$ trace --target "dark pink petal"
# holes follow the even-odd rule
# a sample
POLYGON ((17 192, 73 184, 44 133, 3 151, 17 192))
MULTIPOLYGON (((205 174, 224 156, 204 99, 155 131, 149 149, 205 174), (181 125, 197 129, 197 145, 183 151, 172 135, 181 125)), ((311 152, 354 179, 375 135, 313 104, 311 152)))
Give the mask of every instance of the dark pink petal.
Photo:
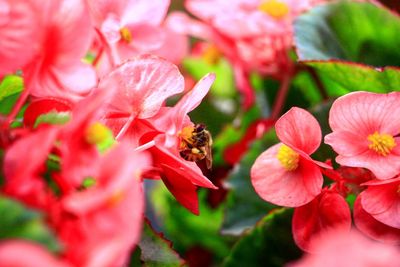
POLYGON ((0 267, 34 267, 38 266, 43 267, 73 267, 69 263, 61 261, 40 245, 24 240, 11 240, 0 243, 0 267))
POLYGON ((168 189, 174 196, 177 200, 180 203, 186 208, 193 213, 197 215, 199 214, 199 207, 197 193, 197 187, 188 180, 181 173, 177 173, 177 169, 171 167, 163 164, 162 167, 164 174, 161 178, 168 189))
POLYGON ((293 236, 296 243, 300 248, 306 251, 313 251, 318 249, 313 246, 312 241, 316 238, 324 235, 324 233, 332 228, 341 229, 350 231, 351 225, 351 216, 349 207, 345 199, 340 195, 334 192, 324 191, 322 194, 306 205, 296 208, 293 215, 292 228, 293 236))
POLYGON ((277 135, 281 142, 293 148, 298 150, 303 151, 309 155, 316 151, 320 144, 322 136, 321 131, 319 124, 315 118, 307 111, 303 109, 294 107, 287 112, 277 121, 275 126, 277 135))
POLYGON ((369 186, 365 191, 360 194, 361 204, 363 208, 366 212, 370 214, 377 220, 389 226, 400 229, 400 193, 399 195, 400 181, 395 182, 386 184, 369 186))
POLYGON ((67 101, 55 98, 45 98, 36 100, 29 104, 24 113, 24 119, 23 119, 25 127, 33 128, 35 124, 36 120, 40 115, 55 111, 58 112, 70 112, 72 107, 71 108, 71 104, 67 101))
POLYGON ((313 200, 321 191, 323 180, 323 178, 319 167, 312 162, 301 157, 297 169, 293 171, 286 171, 277 158, 277 151, 282 144, 280 143, 262 153, 257 159, 251 169, 251 179, 253 186, 258 194, 266 201, 270 202, 277 205, 291 207, 299 207, 313 200))
POLYGON ((99 88, 103 90, 115 90, 116 94, 110 104, 110 112, 123 112, 135 117, 144 118, 149 118, 157 113, 167 98, 173 95, 180 93, 184 90, 184 80, 177 67, 163 59, 154 56, 146 55, 142 55, 121 65, 100 81, 99 88))
POLYGON ((343 130, 355 133, 366 137, 376 131, 380 133, 396 135, 400 132, 398 126, 400 123, 400 117, 397 115, 400 114, 400 107, 398 104, 400 100, 400 93, 396 92, 385 94, 380 94, 365 92, 354 92, 339 98, 334 102, 331 108, 329 118, 329 123, 333 131, 343 130))
POLYGON ((370 214, 363 209, 362 205, 362 201, 360 197, 358 197, 354 205, 354 222, 358 229, 366 235, 376 240, 387 243, 392 244, 400 244, 400 229, 394 228, 382 223, 377 220, 370 214))

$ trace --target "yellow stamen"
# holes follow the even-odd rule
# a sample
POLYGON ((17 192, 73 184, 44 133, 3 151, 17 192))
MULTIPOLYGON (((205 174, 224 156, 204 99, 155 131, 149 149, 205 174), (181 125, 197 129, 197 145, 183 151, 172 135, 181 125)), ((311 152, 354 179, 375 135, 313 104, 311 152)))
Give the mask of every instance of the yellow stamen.
POLYGON ((278 151, 277 156, 278 159, 283 167, 288 171, 293 171, 297 169, 298 168, 299 158, 299 154, 289 147, 285 145, 281 145, 278 151))
POLYGON ((370 141, 369 148, 370 149, 374 151, 378 154, 382 156, 386 156, 390 154, 390 153, 397 144, 396 144, 395 140, 392 135, 386 134, 380 134, 377 132, 373 133, 375 134, 370 134, 367 139, 370 141))
POLYGON ((277 0, 263 0, 259 6, 259 10, 271 16, 276 19, 281 19, 286 16, 289 12, 289 7, 285 2, 277 0))
POLYGON ((214 65, 218 63, 222 56, 222 54, 220 50, 215 45, 211 44, 212 45, 208 45, 206 49, 204 51, 202 55, 203 60, 209 64, 210 65, 214 65))
POLYGON ((108 128, 104 125, 98 122, 95 122, 86 129, 85 138, 88 143, 93 145, 97 144, 101 144, 107 140, 110 136, 110 129, 108 128))
POLYGON ((120 33, 122 40, 123 40, 127 43, 129 44, 132 40, 132 35, 130 31, 127 27, 124 27, 120 29, 120 33))

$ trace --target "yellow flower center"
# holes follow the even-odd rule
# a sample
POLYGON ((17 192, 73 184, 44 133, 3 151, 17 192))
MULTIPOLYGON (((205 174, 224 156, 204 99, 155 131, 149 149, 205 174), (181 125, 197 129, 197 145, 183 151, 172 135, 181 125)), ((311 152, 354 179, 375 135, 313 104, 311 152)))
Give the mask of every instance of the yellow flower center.
POLYGON ((132 35, 130 31, 127 27, 124 27, 120 29, 120 33, 122 40, 123 40, 127 43, 129 44, 132 40, 132 35))
POLYGON ((293 171, 297 169, 298 168, 299 158, 299 154, 289 147, 285 145, 281 145, 279 149, 277 154, 277 158, 280 162, 283 167, 288 171, 293 171))
POLYGON ((214 65, 218 63, 222 56, 222 54, 220 50, 218 49, 216 45, 210 44, 212 45, 208 45, 202 55, 203 60, 209 64, 210 65, 214 65))
POLYGON ((286 16, 289 12, 289 7, 285 2, 277 0, 263 0, 259 6, 259 10, 271 16, 276 19, 280 19, 286 16))
POLYGON ((392 135, 386 134, 380 134, 377 132, 373 133, 375 134, 370 134, 367 139, 370 141, 369 148, 370 149, 374 151, 380 155, 385 156, 389 155, 390 153, 397 144, 396 144, 395 140, 392 135))
POLYGON ((86 129, 85 137, 86 141, 90 144, 95 145, 101 144, 106 141, 110 138, 110 129, 101 123, 97 122, 95 122, 86 129))

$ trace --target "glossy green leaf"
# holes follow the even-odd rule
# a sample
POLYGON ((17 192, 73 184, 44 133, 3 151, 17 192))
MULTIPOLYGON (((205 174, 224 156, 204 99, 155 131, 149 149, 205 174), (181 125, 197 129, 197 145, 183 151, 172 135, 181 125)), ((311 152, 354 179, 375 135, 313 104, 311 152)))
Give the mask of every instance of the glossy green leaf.
POLYGON ((147 223, 145 223, 140 243, 138 245, 140 249, 140 258, 143 263, 143 266, 152 267, 173 267, 181 266, 185 263, 176 252, 172 249, 172 245, 170 241, 166 240, 160 233, 156 233, 154 229, 147 223))
POLYGON ((280 267, 300 257, 301 253, 294 243, 291 232, 291 224, 292 210, 278 209, 280 210, 275 210, 260 220, 252 230, 245 233, 241 239, 234 245, 230 254, 226 259, 223 266, 226 267, 240 267, 244 266, 249 267, 259 267, 263 266, 274 267, 280 267))
POLYGON ((315 68, 322 74, 334 81, 341 87, 349 91, 362 90, 376 92, 386 92, 394 90, 400 90, 400 69, 395 66, 400 66, 400 55, 398 51, 400 44, 400 17, 385 8, 368 3, 343 1, 338 3, 334 3, 318 6, 297 19, 295 23, 295 42, 299 60, 304 63, 315 68))

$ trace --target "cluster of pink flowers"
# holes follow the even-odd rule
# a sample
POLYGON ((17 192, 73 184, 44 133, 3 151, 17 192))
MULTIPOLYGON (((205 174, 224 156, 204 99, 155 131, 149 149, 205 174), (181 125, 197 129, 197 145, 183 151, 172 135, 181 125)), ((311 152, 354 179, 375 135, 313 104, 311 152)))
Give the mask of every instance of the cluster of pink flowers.
POLYGON ((52 1, 28 0, 0 0, 0 36, 0 78, 19 72, 24 80, 24 89, 11 113, 1 119, 0 145, 5 151, 3 167, 5 180, 0 192, 44 213, 47 222, 62 244, 61 256, 57 258, 39 246, 26 241, 10 240, 0 244, 0 266, 54 266, 123 266, 129 259, 131 251, 139 241, 144 215, 143 179, 162 179, 166 186, 179 202, 193 213, 199 214, 196 187, 217 188, 204 175, 195 162, 184 159, 180 154, 183 139, 191 136, 195 125, 186 114, 198 106, 209 90, 215 78, 213 74, 206 75, 172 107, 165 106, 167 98, 184 92, 185 86, 184 78, 174 63, 179 63, 187 52, 188 38, 174 30, 172 13, 166 18, 170 2, 166 0, 154 1, 123 1, 72 0, 52 1), (23 116, 23 127, 15 128, 11 126, 24 103, 27 107, 23 116))
POLYGON ((334 171, 332 165, 313 160, 310 156, 318 149, 322 138, 321 130, 317 121, 309 112, 299 108, 292 108, 277 121, 276 126, 277 135, 281 142, 261 154, 252 167, 251 177, 254 188, 263 199, 277 205, 295 208, 292 225, 294 240, 301 249, 308 251, 318 250, 314 240, 325 234, 328 229, 335 228, 349 231, 351 227, 351 212, 346 199, 349 195, 357 195, 353 209, 354 222, 359 231, 372 238, 387 243, 400 244, 400 164, 399 135, 400 93, 380 94, 361 92, 355 92, 339 98, 332 105, 329 116, 329 123, 333 132, 325 136, 325 143, 330 145, 337 154, 336 161, 341 166, 334 171), (324 176, 334 181, 324 186, 324 176))

